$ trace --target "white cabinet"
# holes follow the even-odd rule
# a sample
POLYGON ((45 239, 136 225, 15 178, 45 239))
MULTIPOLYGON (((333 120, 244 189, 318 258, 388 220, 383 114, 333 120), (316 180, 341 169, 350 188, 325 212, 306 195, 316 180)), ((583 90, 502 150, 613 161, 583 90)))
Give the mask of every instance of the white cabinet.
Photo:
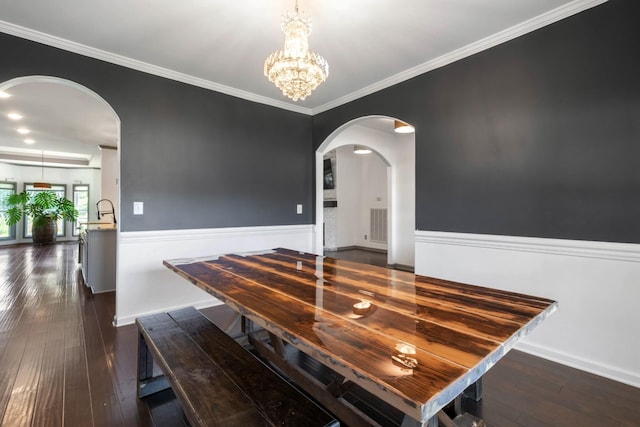
POLYGON ((115 228, 99 228, 95 229, 89 228, 84 236, 82 261, 82 271, 85 284, 90 287, 93 293, 97 293, 111 291, 115 291, 116 267, 116 232, 115 228))

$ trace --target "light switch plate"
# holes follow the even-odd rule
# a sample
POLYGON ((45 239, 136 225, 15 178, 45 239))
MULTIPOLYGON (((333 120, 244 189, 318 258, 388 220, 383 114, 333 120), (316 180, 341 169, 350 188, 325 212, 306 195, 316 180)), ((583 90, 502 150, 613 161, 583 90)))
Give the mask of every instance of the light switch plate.
POLYGON ((136 215, 143 215, 143 202, 133 202, 133 214, 136 215))
POLYGON ((297 204, 296 213, 298 214, 302 214, 303 212, 303 205, 301 204, 297 204))

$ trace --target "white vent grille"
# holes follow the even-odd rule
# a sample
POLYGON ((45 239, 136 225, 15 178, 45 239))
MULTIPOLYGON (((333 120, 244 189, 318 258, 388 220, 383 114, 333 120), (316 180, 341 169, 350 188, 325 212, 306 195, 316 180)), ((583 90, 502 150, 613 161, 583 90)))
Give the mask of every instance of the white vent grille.
POLYGON ((370 211, 370 241, 380 243, 387 243, 387 209, 382 209, 372 208, 370 211))

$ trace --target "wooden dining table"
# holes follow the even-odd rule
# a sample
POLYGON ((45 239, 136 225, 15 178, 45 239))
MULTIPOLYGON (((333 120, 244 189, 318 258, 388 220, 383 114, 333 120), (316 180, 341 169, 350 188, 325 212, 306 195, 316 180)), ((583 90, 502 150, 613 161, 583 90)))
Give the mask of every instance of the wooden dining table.
POLYGON ((465 392, 477 401, 482 397, 481 377, 521 339, 528 334, 557 308, 557 303, 549 299, 418 275, 407 272, 280 248, 257 252, 229 254, 191 259, 165 260, 164 265, 226 304, 247 322, 244 328, 254 349, 348 425, 385 425, 389 420, 377 420, 378 413, 366 409, 388 406, 402 415, 397 424, 404 426, 437 426, 439 417, 443 421, 443 408, 455 401, 465 392), (330 374, 322 376, 312 372, 305 360, 311 360, 330 374), (374 402, 368 406, 362 404, 368 395, 374 402), (356 400, 348 396, 361 396, 356 400))

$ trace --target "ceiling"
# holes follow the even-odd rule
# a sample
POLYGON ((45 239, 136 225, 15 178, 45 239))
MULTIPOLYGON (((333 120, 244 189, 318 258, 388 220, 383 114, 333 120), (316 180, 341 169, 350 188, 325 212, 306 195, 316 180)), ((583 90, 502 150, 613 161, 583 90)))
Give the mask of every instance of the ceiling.
MULTIPOLYGON (((251 100, 307 114, 315 114, 511 39, 601 3, 606 0, 347 0, 299 0, 299 9, 313 21, 309 47, 329 61, 329 78, 304 101, 292 102, 262 75, 264 60, 270 53, 283 47, 284 36, 280 29, 281 16, 294 8, 294 0, 246 0, 242 1, 202 0, 163 1, 137 0, 118 2, 103 0, 4 0, 1 8, 0 31, 129 67, 251 100)), ((0 112, 16 107, 38 129, 50 135, 39 144, 23 148, 89 154, 100 142, 106 128, 113 127, 113 119, 103 115, 105 106, 71 88, 66 88, 70 100, 52 88, 24 88, 38 94, 34 99, 19 101, 17 96, 0 101, 0 112), (47 108, 36 104, 35 98, 51 103, 47 108), (82 104, 83 100, 97 109, 82 104), (81 145, 94 147, 82 150, 81 145)), ((0 119, 0 150, 15 138, 15 123, 4 119, 0 119)))
POLYGON ((0 99, 0 160, 16 164, 39 165, 63 167, 100 167, 100 146, 117 147, 119 123, 112 109, 94 96, 75 87, 55 82, 55 79, 37 79, 6 88, 11 97, 6 99, 0 99), (12 120, 7 115, 11 113, 17 113, 23 116, 20 120, 12 120), (18 128, 26 128, 31 131, 25 135, 18 133, 18 128), (25 139, 31 139, 35 142, 30 144, 24 143, 25 139))

